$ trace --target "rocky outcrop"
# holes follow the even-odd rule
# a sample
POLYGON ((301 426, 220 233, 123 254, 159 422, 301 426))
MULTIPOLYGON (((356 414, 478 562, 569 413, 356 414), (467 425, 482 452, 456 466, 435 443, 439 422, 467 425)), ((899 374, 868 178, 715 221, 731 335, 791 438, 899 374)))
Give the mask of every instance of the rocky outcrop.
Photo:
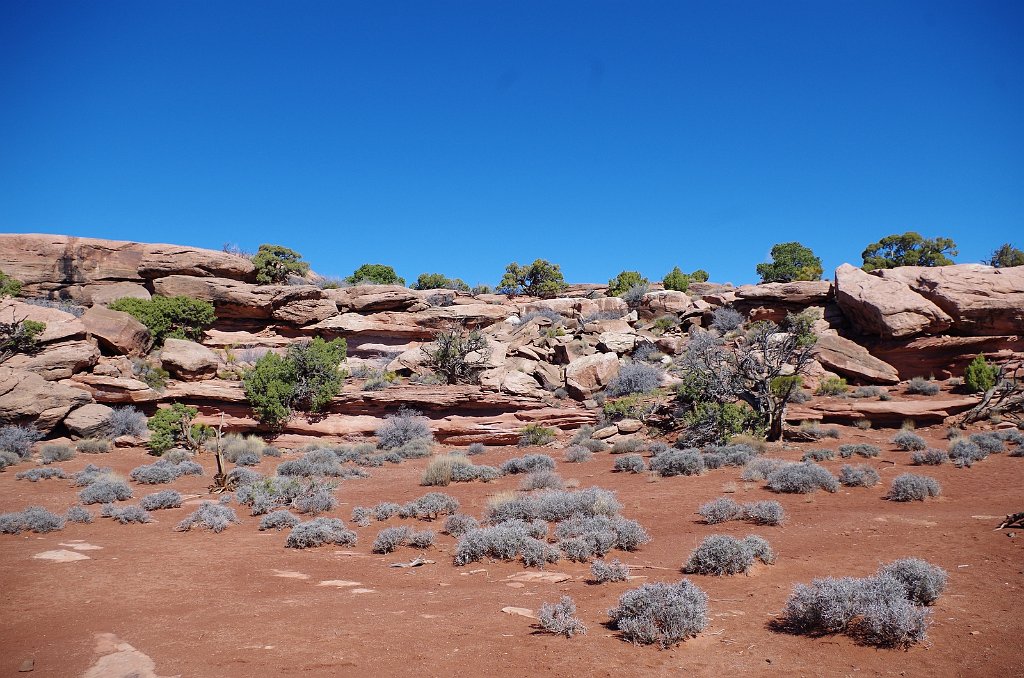
POLYGON ((823 305, 833 296, 832 283, 828 281, 795 281, 783 283, 767 283, 741 286, 734 291, 737 299, 756 304, 760 303, 779 304, 796 308, 817 305, 823 305))
POLYGON ((814 346, 815 357, 824 368, 859 382, 871 384, 894 384, 900 381, 899 374, 894 367, 873 356, 863 347, 849 340, 834 334, 822 334, 814 346))
POLYGON ((599 353, 582 357, 572 361, 566 368, 566 387, 570 395, 579 400, 585 400, 606 386, 618 374, 620 366, 616 353, 599 353))
POLYGON ((192 381, 206 379, 216 375, 220 362, 216 354, 208 348, 200 344, 187 340, 168 338, 160 351, 160 361, 164 368, 177 378, 186 381, 192 381))
POLYGON ((304 324, 333 311, 330 301, 325 300, 320 289, 311 285, 257 285, 226 278, 173 275, 153 281, 155 293, 167 296, 185 296, 213 303, 218 318, 273 319, 285 321, 294 318, 304 324))
POLYGON ((93 400, 87 392, 60 383, 47 381, 41 376, 35 373, 0 365, 0 425, 15 424, 31 424, 44 433, 48 433, 62 421, 73 408, 90 403, 93 400))
POLYGON ((153 344, 153 339, 147 327, 128 313, 112 310, 102 306, 92 306, 80 318, 87 332, 98 341, 101 348, 110 353, 136 356, 145 354, 153 344))
POLYGON ((86 335, 86 329, 79 319, 67 312, 57 309, 23 302, 13 299, 0 300, 0 322, 8 322, 30 320, 44 323, 46 326, 43 332, 37 336, 37 341, 43 344, 79 339, 84 339, 86 335))
POLYGON ((787 410, 786 421, 797 422, 806 420, 848 424, 855 421, 865 419, 878 426, 900 426, 908 418, 919 424, 941 424, 947 417, 964 412, 978 403, 978 397, 945 398, 931 397, 923 400, 897 401, 869 401, 862 399, 826 399, 803 405, 791 405, 787 410))
POLYGON ((113 410, 108 406, 96 403, 92 403, 77 408, 64 418, 64 426, 74 435, 81 437, 97 437, 105 435, 108 430, 108 420, 113 410))
POLYGON ((947 329, 952 323, 950 316, 932 302, 915 292, 905 283, 868 274, 860 269, 844 263, 835 271, 835 290, 838 304, 859 332, 888 338, 911 336, 922 333, 936 333, 947 329))
POLYGON ((878 271, 877 275, 884 280, 904 283, 943 310, 952 320, 953 331, 966 335, 1004 335, 1024 333, 1024 266, 999 269, 977 263, 935 267, 907 267, 878 271))
POLYGON ((111 404, 131 404, 157 401, 163 398, 162 394, 151 388, 146 383, 130 377, 93 374, 76 374, 67 382, 88 393, 96 402, 111 404))
POLYGON ((384 311, 401 311, 406 310, 421 301, 421 293, 402 286, 392 285, 359 285, 353 287, 325 290, 325 297, 335 303, 338 311, 345 312, 366 313, 384 311))
POLYGON ((96 290, 89 287, 125 282, 141 283, 148 280, 173 275, 205 277, 216 276, 245 280, 252 279, 254 268, 249 259, 217 251, 163 244, 148 244, 68 236, 33 234, 0 234, 0 270, 25 283, 24 294, 34 296, 55 296, 90 301, 96 290))
POLYGON ((920 376, 943 379, 962 376, 965 368, 978 354, 983 354, 992 362, 1003 363, 1007 361, 1024 359, 1024 338, 1017 336, 968 337, 947 336, 921 336, 910 339, 898 340, 874 340, 866 343, 865 348, 870 354, 892 366, 896 369, 901 379, 905 380, 920 376))
POLYGON ((39 351, 29 355, 23 354, 14 355, 3 363, 6 367, 29 371, 39 375, 49 382, 68 378, 75 374, 89 370, 95 365, 100 357, 100 350, 93 341, 74 340, 64 342, 48 343, 41 347, 39 351))

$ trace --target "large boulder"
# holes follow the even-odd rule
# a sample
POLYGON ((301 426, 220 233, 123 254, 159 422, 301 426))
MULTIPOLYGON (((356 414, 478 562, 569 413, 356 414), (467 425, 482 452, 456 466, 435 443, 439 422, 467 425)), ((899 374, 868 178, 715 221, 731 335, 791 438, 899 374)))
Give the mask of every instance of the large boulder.
POLYGON ((101 285, 96 284, 83 286, 72 295, 82 303, 88 305, 107 305, 121 298, 133 298, 147 300, 151 299, 151 294, 145 287, 140 284, 129 282, 119 282, 101 285))
POLYGON ((79 319, 70 313, 54 308, 27 303, 14 299, 0 300, 0 322, 13 322, 17 320, 30 320, 44 323, 47 327, 37 338, 38 342, 43 344, 85 338, 86 329, 79 319))
POLYGON ((862 333, 888 338, 910 336, 922 333, 939 333, 951 325, 952 319, 940 308, 902 282, 869 274, 849 264, 843 264, 835 271, 835 286, 837 302, 854 327, 862 333))
POLYGON ((818 361, 824 368, 858 381, 874 384, 894 384, 900 381, 899 374, 894 367, 873 356, 863 347, 849 340, 834 334, 824 334, 819 337, 813 350, 818 361))
POLYGON ((952 318, 953 329, 961 334, 991 336, 1024 333, 1024 266, 999 269, 977 263, 935 267, 907 267, 878 271, 877 275, 885 280, 903 283, 936 305, 952 318))
POLYGON ((345 288, 324 290, 324 296, 336 304, 338 311, 364 313, 382 311, 403 311, 420 302, 423 297, 421 293, 399 285, 359 285, 345 288))
POLYGON ((169 338, 165 342, 160 352, 160 360, 164 368, 177 378, 186 381, 194 381, 206 379, 215 376, 220 362, 216 354, 208 348, 200 344, 188 340, 169 338))
POLYGON ((569 363, 566 368, 566 388, 570 395, 578 400, 585 400, 602 389, 619 373, 620 365, 616 353, 598 353, 578 358, 569 363))
POLYGON ((656 317, 668 314, 681 315, 691 310, 693 306, 693 300, 688 293, 672 290, 649 291, 642 299, 640 309, 645 317, 656 317))
POLYGON ((73 408, 93 402, 92 397, 85 391, 59 383, 46 381, 43 377, 34 373, 0 365, 0 425, 17 424, 31 424, 44 433, 48 433, 63 420, 73 408))
POLYGON ((0 234, 0 270, 23 282, 25 295, 46 296, 55 293, 80 301, 89 301, 96 292, 94 287, 128 281, 138 283, 151 279, 170 275, 219 276, 246 280, 253 278, 254 266, 247 258, 216 251, 175 245, 151 244, 57 235, 29 234, 0 234))
POLYGON ((106 434, 108 430, 108 421, 113 409, 97 402, 79 407, 68 414, 64 421, 64 425, 72 434, 82 437, 97 437, 106 434))
POLYGON ((5 361, 4 365, 13 368, 25 370, 38 374, 48 381, 55 381, 68 378, 77 373, 89 370, 95 365, 100 357, 100 350, 93 341, 83 340, 73 340, 64 342, 51 343, 43 345, 38 352, 31 354, 17 354, 5 361))
MULTIPOLYGON (((298 302, 323 299, 323 292, 313 285, 257 285, 227 278, 172 275, 153 281, 155 293, 167 296, 185 296, 211 302, 219 319, 272 319, 277 309, 283 309, 298 302)), ((308 307, 295 313, 305 325, 311 318, 308 307)), ((321 304, 313 304, 314 308, 322 309, 314 313, 318 315, 334 310, 321 304)))
POLYGON ((797 307, 816 305, 823 305, 832 295, 832 283, 828 281, 793 281, 741 286, 735 290, 736 298, 751 302, 782 304, 797 307))
POLYGON ((100 347, 112 353, 124 355, 144 355, 153 345, 153 338, 148 328, 128 313, 112 310, 102 306, 92 306, 80 318, 87 332, 99 341, 100 347))
POLYGON ((334 302, 329 299, 319 298, 310 298, 291 301, 273 310, 272 315, 274 319, 294 325, 305 325, 322 321, 337 314, 338 310, 334 302))

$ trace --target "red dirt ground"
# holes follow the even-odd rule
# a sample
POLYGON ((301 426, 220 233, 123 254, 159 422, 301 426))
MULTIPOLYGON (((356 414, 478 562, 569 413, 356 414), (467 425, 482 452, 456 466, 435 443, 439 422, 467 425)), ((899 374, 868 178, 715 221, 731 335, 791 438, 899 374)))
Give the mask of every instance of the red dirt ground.
MULTIPOLYGON (((739 480, 740 468, 719 469, 700 477, 659 478, 611 473, 614 457, 602 452, 590 463, 557 465, 562 477, 616 490, 628 517, 639 520, 654 538, 637 552, 611 554, 640 569, 629 583, 589 585, 589 565, 562 562, 547 570, 572 575, 571 581, 510 586, 505 577, 525 571, 519 563, 484 562, 457 568, 450 563, 454 540, 442 534, 426 556, 437 563, 411 569, 388 568, 388 564, 413 558, 418 552, 404 548, 389 556, 370 555, 370 546, 382 523, 356 529, 360 538, 356 548, 284 549, 285 532, 259 533, 256 518, 234 503, 243 522, 220 534, 172 531, 192 507, 152 513, 157 523, 125 526, 106 519, 48 534, 0 535, 0 673, 13 676, 25 659, 34 659, 34 675, 81 676, 95 663, 97 634, 112 633, 152 659, 158 676, 344 675, 596 675, 787 675, 1020 676, 1024 671, 1018 642, 1024 630, 1022 583, 1024 536, 992 531, 1004 514, 1024 510, 1024 459, 996 454, 966 470, 948 465, 915 469, 941 481, 942 498, 900 505, 883 500, 891 478, 909 468, 909 453, 898 451, 888 442, 894 432, 844 429, 841 439, 768 450, 768 455, 797 460, 804 449, 870 440, 884 448, 880 459, 854 461, 873 465, 884 478, 880 486, 809 495, 777 495, 739 480), (779 634, 768 627, 796 583, 827 575, 867 576, 884 562, 910 555, 925 558, 950 572, 947 590, 934 607, 928 642, 905 651, 859 646, 845 636, 814 638, 779 634), (646 581, 678 581, 680 565, 702 538, 712 533, 765 535, 778 555, 777 563, 744 576, 690 578, 710 595, 711 625, 699 636, 668 650, 632 646, 606 626, 606 612, 624 591, 646 581), (758 528, 738 521, 709 527, 693 513, 700 504, 721 495, 728 484, 735 485, 737 500, 778 499, 788 512, 786 526, 758 528), (569 639, 539 633, 529 618, 501 613, 506 605, 534 609, 565 594, 573 596, 589 633, 569 639), (91 559, 56 563, 31 558, 41 551, 64 548, 74 539, 103 548, 84 552, 91 559), (317 585, 328 579, 359 583, 348 587, 317 585)), ((353 506, 412 499, 429 490, 418 485, 425 459, 371 470, 372 478, 342 482, 337 494, 343 504, 329 514, 347 520, 353 506)), ((0 512, 39 504, 61 513, 76 500, 69 481, 16 482, 15 473, 31 466, 23 463, 0 474, 0 512)), ((518 487, 519 478, 508 477, 489 484, 457 484, 442 489, 462 501, 463 511, 479 516, 489 495, 518 487)), ((107 455, 81 455, 59 466, 72 473, 91 461, 123 472, 154 459, 137 450, 117 450, 107 455)), ((186 477, 172 484, 178 491, 203 494, 213 462, 204 454, 205 478, 186 477)), ((495 464, 521 450, 493 449, 473 461, 495 464)), ((939 428, 924 432, 934 446, 946 446, 939 428)), ((257 470, 269 474, 280 460, 266 458, 257 470)), ((134 486, 136 499, 159 488, 134 486)), ((834 473, 846 460, 823 462, 834 473)), ((539 450, 561 459, 560 450, 539 450)))

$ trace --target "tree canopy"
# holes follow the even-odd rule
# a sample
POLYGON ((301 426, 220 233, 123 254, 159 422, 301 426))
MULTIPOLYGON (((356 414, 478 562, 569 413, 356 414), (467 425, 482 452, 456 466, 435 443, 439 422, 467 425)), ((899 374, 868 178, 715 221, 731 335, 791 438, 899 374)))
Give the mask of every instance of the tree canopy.
POLYGON ((915 232, 909 231, 902 234, 895 234, 887 236, 867 247, 862 254, 864 271, 868 271, 906 266, 925 266, 930 267, 950 265, 954 263, 947 255, 956 256, 958 252, 956 244, 952 239, 940 237, 927 239, 915 232))

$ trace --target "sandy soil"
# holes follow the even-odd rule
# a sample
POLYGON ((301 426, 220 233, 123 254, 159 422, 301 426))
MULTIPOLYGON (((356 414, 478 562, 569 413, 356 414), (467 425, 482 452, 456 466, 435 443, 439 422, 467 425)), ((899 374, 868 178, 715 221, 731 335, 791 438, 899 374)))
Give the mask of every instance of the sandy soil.
MULTIPOLYGON (((627 515, 642 522, 654 540, 634 554, 613 554, 638 569, 630 583, 590 585, 588 565, 561 562, 546 571, 572 576, 562 583, 510 581, 525 569, 517 563, 485 562, 457 568, 450 563, 454 539, 441 535, 426 557, 437 562, 409 570, 387 567, 419 553, 409 548, 384 557, 369 552, 381 522, 356 530, 361 538, 356 548, 284 549, 285 533, 261 533, 245 508, 235 505, 243 522, 221 534, 175 532, 172 527, 194 507, 154 512, 154 524, 124 526, 105 519, 50 534, 0 535, 0 675, 14 675, 25 660, 34 660, 34 676, 138 676, 363 675, 596 675, 799 675, 1011 676, 1024 674, 1024 663, 1017 644, 1024 630, 1024 536, 992 531, 1004 514, 1024 510, 1024 459, 997 454, 967 470, 948 465, 917 470, 939 479, 944 493, 940 499, 904 505, 883 499, 891 477, 909 469, 909 453, 898 451, 888 442, 894 432, 845 429, 841 440, 769 449, 769 455, 798 460, 804 449, 866 440, 883 446, 882 457, 868 461, 883 477, 881 486, 810 495, 773 495, 759 485, 740 482, 740 469, 719 469, 700 477, 657 478, 611 473, 614 457, 604 452, 587 464, 558 464, 562 477, 616 490, 627 515), (827 575, 866 576, 883 562, 910 556, 923 557, 949 570, 948 592, 935 604, 928 643, 903 651, 859 646, 844 636, 813 638, 780 634, 767 627, 796 583, 827 575), (712 533, 765 535, 779 556, 777 563, 743 576, 690 578, 710 594, 712 622, 702 635, 669 650, 632 646, 607 626, 607 611, 624 591, 646 581, 678 581, 682 563, 700 539, 712 533), (778 499, 790 516, 786 526, 757 528, 738 521, 709 527, 693 511, 730 488, 738 500, 778 499), (529 618, 501 612, 506 606, 534 609, 565 594, 572 595, 590 632, 572 640, 540 633, 529 618), (65 562, 32 558, 44 551, 64 551, 89 557, 65 562)), ((417 485, 426 460, 372 470, 372 478, 343 482, 337 492, 342 504, 328 515, 349 519, 352 506, 413 499, 428 490, 417 485)), ((15 481, 24 464, 0 474, 0 512, 38 504, 62 513, 76 498, 69 481, 15 481)), ((518 487, 518 477, 488 483, 458 484, 444 489, 462 502, 464 511, 480 516, 488 495, 518 487)), ((107 455, 81 455, 59 466, 72 473, 91 461, 123 472, 154 459, 140 450, 117 450, 107 455)), ((205 454, 206 478, 186 477, 172 484, 180 492, 203 496, 213 460, 205 454)), ((495 464, 521 450, 493 449, 473 461, 495 464)), ((936 429, 923 432, 937 446, 946 446, 936 429)), ((280 460, 266 459, 257 470, 269 474, 280 460)), ((161 488, 134 486, 136 498, 161 488)), ((823 463, 836 473, 844 460, 823 463)), ((561 460, 560 450, 543 450, 561 460)))

